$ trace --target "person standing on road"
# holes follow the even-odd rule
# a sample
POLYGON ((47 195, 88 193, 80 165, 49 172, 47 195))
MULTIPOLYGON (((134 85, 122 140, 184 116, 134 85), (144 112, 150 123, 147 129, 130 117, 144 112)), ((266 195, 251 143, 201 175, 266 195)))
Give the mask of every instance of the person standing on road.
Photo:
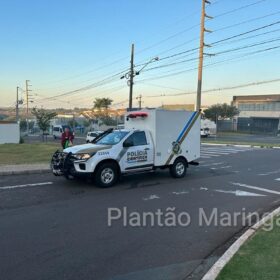
POLYGON ((73 145, 74 134, 73 136, 73 134, 67 126, 62 134, 61 139, 61 144, 63 149, 67 149, 66 148, 73 145))

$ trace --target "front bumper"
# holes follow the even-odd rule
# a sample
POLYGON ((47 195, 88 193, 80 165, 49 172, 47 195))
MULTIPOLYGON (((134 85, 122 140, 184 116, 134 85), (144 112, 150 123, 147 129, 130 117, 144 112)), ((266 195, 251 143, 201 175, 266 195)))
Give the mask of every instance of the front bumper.
POLYGON ((74 166, 74 162, 76 159, 73 155, 72 153, 65 153, 60 151, 56 151, 52 157, 51 162, 51 169, 54 175, 57 176, 65 176, 67 177, 71 175, 72 176, 73 176, 77 175, 77 173, 74 166))

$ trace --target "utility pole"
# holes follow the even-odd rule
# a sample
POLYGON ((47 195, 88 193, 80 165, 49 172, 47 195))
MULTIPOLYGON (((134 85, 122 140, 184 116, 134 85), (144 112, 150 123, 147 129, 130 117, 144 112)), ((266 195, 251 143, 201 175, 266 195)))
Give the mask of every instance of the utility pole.
POLYGON ((133 92, 134 76, 134 44, 132 44, 131 49, 131 56, 130 65, 129 82, 129 110, 133 109, 132 108, 133 92))
POLYGON ((158 56, 151 59, 146 63, 144 63, 144 65, 140 70, 136 71, 135 72, 134 57, 134 44, 132 44, 131 49, 131 53, 130 68, 129 72, 128 72, 120 77, 120 79, 122 79, 126 78, 127 79, 127 83, 129 87, 129 106, 128 110, 131 110, 132 108, 133 97, 133 93, 134 77, 138 75, 151 63, 159 60, 158 56))
POLYGON ((19 88, 17 85, 16 96, 16 120, 17 124, 19 120, 19 96, 18 98, 19 92, 19 88))
POLYGON ((137 101, 138 99, 139 109, 142 109, 142 95, 140 94, 137 98, 136 96, 137 101))
POLYGON ((206 45, 204 42, 204 38, 205 32, 212 32, 212 31, 205 29, 205 18, 207 18, 212 19, 213 17, 207 15, 205 11, 206 2, 207 4, 211 4, 211 2, 207 0, 202 0, 202 4, 201 21, 200 40, 199 57, 198 77, 197 94, 196 109, 198 112, 201 108, 201 99, 202 83, 203 65, 204 51, 204 47, 211 47, 210 45, 206 45))

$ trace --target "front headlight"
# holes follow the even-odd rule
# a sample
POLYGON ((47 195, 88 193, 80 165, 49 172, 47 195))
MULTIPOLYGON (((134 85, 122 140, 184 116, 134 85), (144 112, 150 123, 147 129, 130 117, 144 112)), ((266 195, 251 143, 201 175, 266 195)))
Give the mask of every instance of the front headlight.
POLYGON ((83 154, 75 154, 74 157, 78 160, 87 160, 92 157, 92 154, 85 153, 83 154))

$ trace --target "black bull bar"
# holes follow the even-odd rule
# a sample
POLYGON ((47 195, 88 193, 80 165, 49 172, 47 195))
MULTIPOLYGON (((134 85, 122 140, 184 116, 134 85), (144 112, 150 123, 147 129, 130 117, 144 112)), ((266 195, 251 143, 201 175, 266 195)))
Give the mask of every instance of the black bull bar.
POLYGON ((74 175, 75 172, 74 163, 75 158, 74 158, 72 153, 65 153, 58 150, 53 154, 51 161, 51 169, 54 175, 57 176, 64 176, 68 177, 70 175, 74 175))

